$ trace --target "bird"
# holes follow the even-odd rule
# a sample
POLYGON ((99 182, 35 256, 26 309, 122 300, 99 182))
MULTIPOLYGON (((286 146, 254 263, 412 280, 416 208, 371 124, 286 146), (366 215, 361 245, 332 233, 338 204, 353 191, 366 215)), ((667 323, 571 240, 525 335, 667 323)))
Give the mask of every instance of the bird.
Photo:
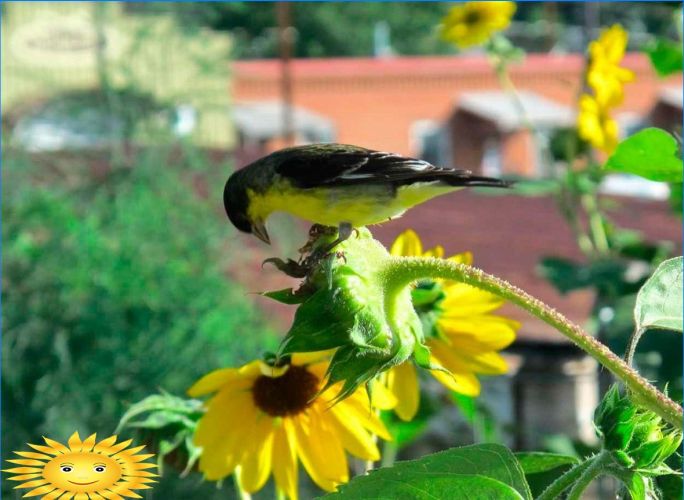
POLYGON ((224 207, 229 219, 238 230, 252 234, 269 245, 270 239, 264 223, 271 213, 282 211, 319 225, 338 227, 338 237, 329 248, 349 238, 355 228, 378 224, 401 216, 409 209, 432 198, 471 186, 507 187, 511 184, 505 180, 474 175, 470 171, 433 165, 423 160, 347 144, 324 143, 290 147, 276 151, 232 173, 226 182, 223 195, 224 207))

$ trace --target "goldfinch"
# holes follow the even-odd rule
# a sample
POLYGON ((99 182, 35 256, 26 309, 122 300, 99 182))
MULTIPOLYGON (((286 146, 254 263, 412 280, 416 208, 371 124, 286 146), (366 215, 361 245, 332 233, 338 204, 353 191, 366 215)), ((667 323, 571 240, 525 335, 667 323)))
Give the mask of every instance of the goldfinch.
POLYGON ((233 173, 227 181, 224 191, 224 204, 227 215, 234 226, 241 231, 253 234, 266 243, 271 243, 264 223, 271 213, 279 211, 286 212, 316 224, 338 227, 338 243, 348 238, 354 228, 381 223, 401 216, 408 209, 432 198, 470 186, 507 187, 509 183, 498 179, 473 175, 470 171, 435 166, 425 161, 351 145, 335 144, 313 144, 282 149, 260 159, 233 173))

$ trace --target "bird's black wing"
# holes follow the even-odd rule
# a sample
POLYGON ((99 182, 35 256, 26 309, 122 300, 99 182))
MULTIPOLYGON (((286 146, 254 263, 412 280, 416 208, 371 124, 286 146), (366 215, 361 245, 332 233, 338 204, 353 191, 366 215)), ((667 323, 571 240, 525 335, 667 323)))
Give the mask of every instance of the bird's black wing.
POLYGON ((295 185, 302 188, 367 184, 391 184, 396 186, 418 182, 442 181, 450 185, 459 186, 478 185, 502 187, 508 185, 503 181, 485 177, 473 176, 470 171, 435 166, 425 161, 385 152, 374 151, 354 146, 327 144, 286 149, 276 165, 276 172, 289 180, 295 185))

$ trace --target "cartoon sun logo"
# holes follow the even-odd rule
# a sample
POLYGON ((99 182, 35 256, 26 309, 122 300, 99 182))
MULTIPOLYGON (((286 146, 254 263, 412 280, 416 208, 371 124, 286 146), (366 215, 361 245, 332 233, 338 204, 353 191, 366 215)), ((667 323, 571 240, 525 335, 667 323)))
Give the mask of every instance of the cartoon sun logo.
POLYGON ((79 500, 138 498, 143 498, 131 490, 151 488, 147 484, 156 482, 153 478, 159 476, 145 469, 157 468, 156 464, 143 462, 153 454, 138 454, 145 446, 128 448, 132 440, 116 443, 117 436, 111 436, 96 444, 96 433, 82 441, 77 431, 68 439, 68 447, 54 440, 43 438, 47 446, 29 444, 36 452, 15 451, 14 453, 24 458, 7 460, 20 466, 2 471, 16 475, 7 479, 14 481, 27 481, 16 486, 15 489, 33 488, 23 496, 32 497, 42 495, 43 500, 51 500, 61 498, 79 500))

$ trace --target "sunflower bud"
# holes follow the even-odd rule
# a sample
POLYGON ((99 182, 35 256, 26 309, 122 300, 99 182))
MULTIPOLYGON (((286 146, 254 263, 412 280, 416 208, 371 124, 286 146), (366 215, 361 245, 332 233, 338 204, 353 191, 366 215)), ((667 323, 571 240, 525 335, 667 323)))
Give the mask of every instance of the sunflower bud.
POLYGON ((594 419, 597 432, 602 439, 604 449, 611 451, 617 462, 625 468, 649 476, 673 473, 663 462, 678 449, 682 439, 681 433, 665 428, 660 417, 649 411, 636 406, 628 396, 621 396, 617 386, 613 386, 609 389, 600 405, 596 410, 594 419))
MULTIPOLYGON (((422 344, 423 336, 420 320, 413 309, 410 288, 397 291, 388 290, 383 273, 384 265, 391 257, 385 248, 373 239, 368 229, 362 228, 348 239, 335 247, 332 253, 315 261, 299 292, 280 291, 266 294, 272 298, 293 303, 292 297, 302 297, 294 321, 279 350, 280 355, 337 348, 328 371, 328 386, 344 380, 339 397, 341 399, 352 393, 359 385, 367 382, 376 375, 408 359, 415 351, 417 360, 421 364, 427 363, 426 350, 422 344)), ((315 242, 312 255, 329 245, 336 235, 324 235, 315 242)))

